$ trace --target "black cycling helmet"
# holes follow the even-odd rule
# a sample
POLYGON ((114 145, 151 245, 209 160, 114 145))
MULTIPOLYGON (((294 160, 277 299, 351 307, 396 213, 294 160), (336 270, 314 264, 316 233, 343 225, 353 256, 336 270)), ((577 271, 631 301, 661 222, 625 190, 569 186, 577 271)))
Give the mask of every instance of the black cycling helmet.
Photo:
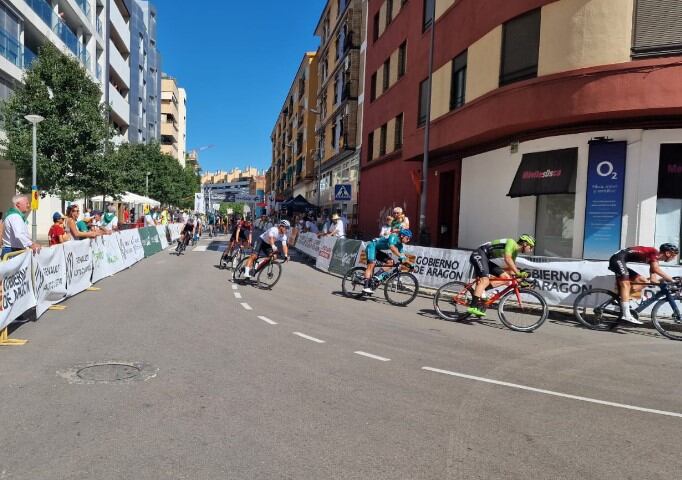
POLYGON ((679 254, 679 247, 671 243, 663 243, 659 248, 660 253, 661 252, 671 252, 675 254, 679 254))

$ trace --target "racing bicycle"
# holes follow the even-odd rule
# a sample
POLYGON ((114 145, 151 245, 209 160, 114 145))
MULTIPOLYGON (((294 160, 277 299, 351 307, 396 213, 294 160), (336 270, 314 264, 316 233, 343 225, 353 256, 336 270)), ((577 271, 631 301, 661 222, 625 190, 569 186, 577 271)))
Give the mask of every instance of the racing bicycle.
POLYGON ((189 243, 190 239, 190 234, 186 233, 184 233, 183 235, 182 233, 182 238, 180 238, 176 241, 178 242, 175 251, 178 256, 184 253, 189 243))
MULTIPOLYGON (((414 268, 413 264, 405 263, 394 265, 391 270, 385 271, 384 268, 389 266, 377 262, 373 276, 370 280, 370 289, 375 290, 384 284, 384 296, 389 303, 396 306, 405 306, 412 302, 417 296, 419 287, 418 280, 411 272, 414 268), (403 271, 403 267, 406 267, 408 271, 403 271)), ((359 266, 347 271, 342 280, 342 291, 345 296, 351 298, 359 298, 368 294, 363 292, 365 267, 359 266)))
MULTIPOLYGON (((251 272, 256 284, 259 288, 272 289, 281 277, 282 268, 281 263, 284 262, 277 259, 277 253, 274 252, 266 257, 259 257, 254 261, 254 265, 251 272)), ((245 270, 246 263, 250 257, 246 255, 237 265, 233 271, 233 281, 237 283, 246 283, 245 270)))
POLYGON ((219 264, 219 269, 234 269, 244 258, 252 253, 251 245, 245 246, 239 241, 235 246, 230 249, 229 244, 224 252, 221 253, 219 264))
MULTIPOLYGON (((641 283, 637 285, 645 285, 658 288, 654 293, 639 301, 638 305, 630 310, 633 318, 643 317, 642 313, 653 305, 650 315, 653 325, 660 334, 672 340, 682 340, 682 281, 681 277, 676 277, 674 282, 648 283, 641 283)), ((574 301, 574 314, 577 320, 585 326, 591 329, 604 331, 614 329, 622 320, 622 312, 619 295, 613 291, 607 289, 595 288, 582 292, 574 301)))
MULTIPOLYGON (((496 306, 499 320, 509 329, 520 332, 531 332, 537 329, 546 321, 549 311, 547 304, 543 297, 533 289, 535 283, 531 280, 514 276, 510 277, 491 277, 490 282, 503 282, 507 284, 503 289, 496 292, 489 298, 482 298, 482 306, 483 310, 496 306)), ((467 311, 471 304, 476 283, 474 279, 469 283, 455 281, 444 284, 437 291, 433 300, 433 304, 436 311, 443 319, 454 321, 463 321, 472 315, 467 311)))

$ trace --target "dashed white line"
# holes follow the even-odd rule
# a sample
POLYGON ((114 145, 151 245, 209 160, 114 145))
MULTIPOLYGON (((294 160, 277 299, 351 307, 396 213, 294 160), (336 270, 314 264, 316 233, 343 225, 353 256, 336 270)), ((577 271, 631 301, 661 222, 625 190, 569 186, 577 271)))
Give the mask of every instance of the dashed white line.
POLYGON ((253 310, 253 309, 248 303, 244 302, 242 302, 241 305, 245 310, 253 310))
POLYGON ((269 324, 273 325, 277 325, 277 322, 275 322, 272 320, 264 316, 258 316, 258 318, 269 324))
POLYGON ((241 293, 238 292, 234 292, 234 295, 236 299, 241 299, 242 297, 241 293))
POLYGON ((390 359, 369 353, 361 351, 355 351, 354 353, 359 355, 378 360, 386 362, 391 360, 390 359))
POLYGON ((682 418, 682 413, 659 410, 612 402, 568 394, 511 383, 460 373, 429 367, 422 367, 423 370, 450 375, 453 376, 502 386, 524 390, 533 392, 575 400, 620 408, 649 413, 667 416, 682 418))
POLYGON ((310 340, 317 343, 325 343, 325 341, 323 340, 318 339, 299 332, 293 332, 293 334, 308 340, 310 340))
POLYGON ((232 285, 232 289, 234 290, 238 290, 238 285, 232 285))

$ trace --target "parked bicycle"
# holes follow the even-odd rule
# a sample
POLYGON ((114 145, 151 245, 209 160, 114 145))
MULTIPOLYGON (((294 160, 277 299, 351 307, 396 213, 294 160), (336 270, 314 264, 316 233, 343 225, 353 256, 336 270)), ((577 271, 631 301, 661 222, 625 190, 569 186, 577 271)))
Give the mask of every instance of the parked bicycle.
MULTIPOLYGON (((629 310, 634 318, 643 317, 643 312, 653 305, 650 316, 653 325, 661 335, 673 340, 682 340, 682 279, 676 277, 674 283, 643 283, 639 284, 658 288, 649 297, 640 300, 638 306, 629 310)), ((603 331, 615 328, 622 321, 622 310, 618 294, 608 289, 595 288, 583 292, 574 300, 574 315, 579 322, 590 329, 603 331)))
MULTIPOLYGON (((282 272, 282 265, 283 261, 277 259, 277 254, 275 253, 264 257, 258 257, 255 261, 251 274, 256 284, 259 288, 272 289, 279 280, 282 272)), ((250 256, 246 255, 233 270, 233 281, 239 283, 245 283, 247 279, 245 277, 245 265, 250 256)))
MULTIPOLYGON (((502 282, 507 283, 506 287, 489 298, 482 299, 482 308, 489 309, 496 305, 499 320, 509 329, 520 332, 532 332, 541 326, 547 319, 549 310, 545 300, 540 294, 533 290, 535 283, 531 280, 514 277, 490 277, 491 282, 502 282)), ((438 289, 433 300, 433 304, 436 311, 443 319, 455 321, 462 321, 471 316, 467 311, 472 300, 476 281, 466 283, 459 281, 454 281, 445 284, 438 289)))
MULTIPOLYGON (((384 284, 384 296, 389 303, 396 306, 405 306, 412 302, 416 297, 418 292, 419 286, 417 278, 411 272, 415 266, 407 263, 393 265, 391 270, 385 271, 382 264, 378 262, 373 276, 370 280, 370 289, 375 290, 384 284), (402 271, 405 267, 410 271, 402 271)), ((363 292, 365 267, 354 267, 347 271, 342 280, 342 290, 344 295, 350 298, 359 298, 368 294, 363 292)))

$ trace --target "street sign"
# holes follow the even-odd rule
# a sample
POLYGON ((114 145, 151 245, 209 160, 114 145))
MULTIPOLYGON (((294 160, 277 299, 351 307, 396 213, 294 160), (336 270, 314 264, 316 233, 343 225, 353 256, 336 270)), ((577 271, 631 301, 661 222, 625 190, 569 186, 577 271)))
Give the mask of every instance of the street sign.
POLYGON ((351 184, 336 184, 335 187, 335 201, 351 201, 351 191, 352 187, 351 184))

